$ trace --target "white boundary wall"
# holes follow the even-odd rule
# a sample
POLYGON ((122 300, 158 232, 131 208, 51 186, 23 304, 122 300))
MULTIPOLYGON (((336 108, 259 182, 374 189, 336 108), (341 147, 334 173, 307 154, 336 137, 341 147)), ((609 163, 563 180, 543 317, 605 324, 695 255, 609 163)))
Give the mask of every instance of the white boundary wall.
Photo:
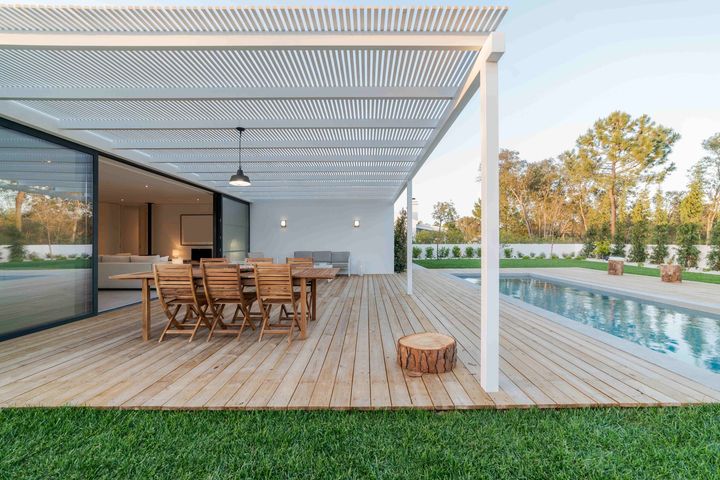
MULTIPOLYGON (((505 259, 504 248, 512 248, 512 257, 516 258, 518 254, 525 255, 535 254, 537 256, 543 253, 549 259, 553 253, 561 258, 563 254, 573 254, 578 255, 583 248, 583 244, 501 244, 500 257, 505 259)), ((475 258, 477 255, 477 249, 481 246, 478 244, 439 244, 440 248, 445 247, 449 248, 450 252, 449 258, 452 258, 452 248, 456 245, 460 247, 462 256, 465 256, 465 249, 469 246, 475 248, 475 258)), ((701 254, 699 266, 702 268, 706 266, 705 260, 712 247, 706 245, 698 245, 701 254)), ((424 259, 425 255, 426 247, 431 247, 435 250, 436 244, 414 244, 415 247, 420 247, 422 251, 419 258, 424 259)), ((669 245, 670 256, 675 255, 678 247, 675 245, 669 245)), ((626 252, 629 254, 631 247, 630 243, 626 247, 626 252)), ((648 245, 648 251, 651 252, 653 245, 648 245)))

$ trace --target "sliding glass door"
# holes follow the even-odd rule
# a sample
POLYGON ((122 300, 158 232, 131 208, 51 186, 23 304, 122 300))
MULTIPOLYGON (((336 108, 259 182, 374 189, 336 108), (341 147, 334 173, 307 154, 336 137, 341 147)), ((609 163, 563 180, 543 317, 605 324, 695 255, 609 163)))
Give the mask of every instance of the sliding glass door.
POLYGON ((0 127, 0 338, 90 314, 94 311, 93 251, 94 225, 94 155, 72 149, 8 128, 0 127))
POLYGON ((241 263, 247 256, 249 248, 249 239, 250 235, 249 226, 249 204, 224 196, 220 196, 220 201, 216 203, 216 215, 220 218, 215 227, 219 229, 219 237, 216 241, 222 248, 221 252, 224 257, 229 259, 232 263, 241 263))

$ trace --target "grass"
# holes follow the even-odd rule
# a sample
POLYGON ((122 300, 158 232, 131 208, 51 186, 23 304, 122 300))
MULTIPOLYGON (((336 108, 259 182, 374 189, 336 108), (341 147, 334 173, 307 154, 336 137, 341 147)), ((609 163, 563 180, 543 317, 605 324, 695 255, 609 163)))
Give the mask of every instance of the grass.
POLYGON ((477 411, 438 413, 423 411, 368 412, 267 412, 209 411, 181 412, 94 410, 78 408, 0 410, 0 478, 25 479, 70 478, 153 478, 157 479, 288 478, 508 478, 542 479, 669 478, 720 478, 720 405, 682 408, 477 411))
POLYGON ((4 262, 0 263, 0 269, 27 270, 54 269, 74 269, 91 268, 91 259, 75 258, 74 259, 54 260, 43 260, 16 262, 4 262))
MULTIPOLYGON (((528 268, 575 267, 606 271, 607 263, 575 259, 544 259, 500 259, 500 268, 528 268)), ((430 269, 457 268, 480 268, 480 259, 460 258, 450 258, 446 259, 414 260, 414 263, 430 269)), ((707 283, 720 284, 720 275, 697 272, 683 272, 683 280, 694 281, 707 283)), ((658 268, 652 267, 640 267, 626 264, 624 273, 657 277, 661 276, 658 268)))

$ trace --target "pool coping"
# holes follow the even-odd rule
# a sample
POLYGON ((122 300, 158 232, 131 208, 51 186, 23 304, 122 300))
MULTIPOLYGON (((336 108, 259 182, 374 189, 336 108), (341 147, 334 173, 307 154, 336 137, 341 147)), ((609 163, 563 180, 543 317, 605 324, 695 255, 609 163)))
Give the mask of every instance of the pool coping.
MULTIPOLYGON (((593 338, 625 352, 689 379, 695 381, 720 392, 720 375, 670 357, 664 354, 652 350, 646 347, 568 318, 506 295, 500 293, 501 300, 552 321, 572 330, 593 338)), ((523 271, 514 273, 501 272, 504 277, 531 277, 536 279, 553 281, 609 293, 616 295, 616 291, 597 287, 596 284, 565 280, 546 275, 523 271)), ((660 300, 651 295, 647 298, 637 297, 640 299, 697 311, 697 309, 689 308, 683 305, 676 305, 660 300)), ((473 288, 479 287, 463 280, 454 273, 445 270, 444 275, 453 277, 457 281, 473 288)), ((634 298, 634 292, 630 294, 624 291, 617 294, 627 298, 634 298)), ((712 311, 703 313, 718 314, 712 311)))

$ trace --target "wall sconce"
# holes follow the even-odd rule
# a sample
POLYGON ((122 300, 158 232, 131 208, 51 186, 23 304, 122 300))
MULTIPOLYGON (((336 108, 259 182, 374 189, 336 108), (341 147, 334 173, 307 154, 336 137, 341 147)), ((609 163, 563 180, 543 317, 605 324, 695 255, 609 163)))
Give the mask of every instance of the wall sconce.
POLYGON ((173 249, 172 252, 172 257, 176 258, 180 256, 180 250, 178 249, 173 249))
POLYGON ((280 222, 280 227, 282 228, 286 228, 287 226, 287 220, 283 219, 280 222))
POLYGON ((353 226, 355 228, 359 228, 360 224, 360 221, 356 219, 355 221, 354 219, 353 226))

